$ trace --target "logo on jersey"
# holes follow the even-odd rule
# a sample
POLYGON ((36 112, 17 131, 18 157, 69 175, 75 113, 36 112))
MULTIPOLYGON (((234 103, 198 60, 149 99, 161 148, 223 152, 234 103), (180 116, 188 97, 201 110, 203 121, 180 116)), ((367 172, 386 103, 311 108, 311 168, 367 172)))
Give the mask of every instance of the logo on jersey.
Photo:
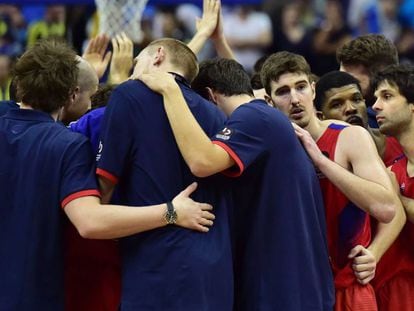
POLYGON ((215 137, 223 140, 227 140, 230 139, 231 136, 233 132, 230 128, 225 127, 225 128, 218 133, 217 133, 215 137))
POLYGON ((96 156, 96 161, 98 162, 100 160, 102 151, 103 149, 103 145, 101 140, 99 143, 98 150, 98 152, 96 156))

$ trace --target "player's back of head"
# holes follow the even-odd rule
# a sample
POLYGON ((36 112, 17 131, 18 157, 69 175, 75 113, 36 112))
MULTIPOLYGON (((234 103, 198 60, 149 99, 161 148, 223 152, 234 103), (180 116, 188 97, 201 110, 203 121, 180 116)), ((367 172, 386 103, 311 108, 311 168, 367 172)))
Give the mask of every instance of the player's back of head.
POLYGON ((332 71, 328 73, 319 78, 319 79, 316 83, 315 90, 315 94, 316 92, 314 103, 317 110, 322 110, 322 106, 326 99, 326 92, 334 88, 338 88, 349 85, 356 85, 362 93, 359 81, 351 75, 345 72, 339 71, 332 71))
POLYGON ((261 77, 262 83, 265 89, 267 94, 271 94, 271 85, 272 81, 278 81, 281 75, 288 73, 302 74, 306 74, 311 82, 310 76, 312 75, 310 67, 304 57, 298 54, 293 53, 285 51, 281 51, 273 54, 268 57, 262 67, 261 72, 261 77))
POLYGON ((370 34, 366 35, 360 36, 348 42, 338 49, 336 57, 339 64, 348 65, 362 65, 367 68, 370 73, 373 73, 384 68, 389 65, 398 64, 398 53, 394 44, 383 35, 377 34, 370 34))
POLYGON ((253 96, 253 91, 250 82, 249 76, 241 64, 240 64, 234 60, 222 58, 224 59, 217 59, 207 60, 201 63, 199 73, 192 83, 192 88, 205 98, 209 99, 209 97, 206 87, 210 88, 216 92, 225 96, 246 95, 253 96))
POLYGON ((77 83, 78 70, 76 57, 76 53, 64 43, 53 41, 40 41, 25 52, 16 64, 14 71, 17 87, 17 98, 34 109, 43 111, 49 113, 56 111, 67 103, 73 93, 77 83))
POLYGON ((161 46, 167 50, 169 57, 169 62, 175 67, 181 71, 186 79, 191 83, 196 76, 198 72, 198 63, 196 55, 192 51, 187 45, 180 41, 175 39, 169 38, 161 38, 150 43, 147 48, 150 52, 156 49, 161 46))

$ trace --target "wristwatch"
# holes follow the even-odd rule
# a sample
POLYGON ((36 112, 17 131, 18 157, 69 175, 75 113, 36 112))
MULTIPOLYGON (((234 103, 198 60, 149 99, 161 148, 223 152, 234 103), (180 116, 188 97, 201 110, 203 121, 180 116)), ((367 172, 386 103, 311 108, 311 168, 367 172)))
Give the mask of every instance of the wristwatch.
POLYGON ((167 202, 167 209, 165 214, 164 217, 167 224, 176 224, 177 220, 177 214, 173 205, 172 202, 167 202))

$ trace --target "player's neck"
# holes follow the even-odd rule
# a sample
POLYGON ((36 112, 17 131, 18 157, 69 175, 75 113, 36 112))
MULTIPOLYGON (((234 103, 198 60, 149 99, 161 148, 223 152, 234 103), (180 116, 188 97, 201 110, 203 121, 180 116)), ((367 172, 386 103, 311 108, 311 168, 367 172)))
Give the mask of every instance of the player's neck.
POLYGON ((220 96, 220 107, 224 112, 227 115, 231 115, 235 109, 236 109, 243 104, 250 102, 250 101, 254 98, 249 95, 245 94, 240 94, 242 95, 226 96, 220 96))
POLYGON ((306 129, 308 131, 315 141, 316 141, 321 137, 328 125, 326 121, 322 121, 317 118, 316 115, 310 117, 308 125, 305 127, 303 128, 306 129))
MULTIPOLYGON (((60 114, 60 108, 59 110, 55 112, 49 113, 52 118, 56 121, 58 120, 59 112, 60 114)), ((32 109, 34 108, 30 106, 23 103, 20 103, 20 109, 34 110, 36 109, 32 109)))

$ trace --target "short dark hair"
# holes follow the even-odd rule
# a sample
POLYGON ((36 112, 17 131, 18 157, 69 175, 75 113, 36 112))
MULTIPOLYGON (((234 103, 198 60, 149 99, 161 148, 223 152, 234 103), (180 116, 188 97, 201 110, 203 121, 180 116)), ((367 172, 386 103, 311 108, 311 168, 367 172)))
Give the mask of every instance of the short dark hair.
POLYGON ((227 96, 241 95, 244 94, 253 96, 253 91, 250 82, 249 76, 241 64, 231 59, 226 59, 215 59, 203 61, 200 65, 199 73, 192 83, 192 88, 203 97, 208 99, 208 94, 206 90, 206 86, 221 94, 227 96))
POLYGON ((375 34, 368 34, 356 38, 345 44, 340 48, 337 51, 336 57, 339 64, 352 65, 362 65, 366 67, 371 74, 373 74, 377 71, 382 69, 389 65, 398 64, 398 53, 394 44, 383 35, 375 34))
POLYGON ((16 102, 17 102, 21 101, 17 98, 17 83, 15 75, 13 75, 11 80, 9 88, 9 92, 10 100, 12 100, 16 102))
POLYGON ((352 84, 356 85, 360 92, 362 92, 359 80, 355 78, 351 75, 345 72, 339 71, 332 71, 320 77, 316 84, 315 89, 315 97, 314 104, 317 110, 321 111, 324 103, 326 99, 326 92, 333 88, 337 88, 352 84))
POLYGON ((414 103, 414 66, 410 65, 391 65, 381 71, 376 73, 373 78, 371 82, 371 86, 373 90, 376 90, 380 84, 386 81, 392 86, 398 88, 399 93, 405 97, 409 103, 414 103))
POLYGON ((77 84, 78 69, 77 64, 76 54, 72 49, 62 42, 41 40, 25 52, 17 62, 14 71, 17 84, 17 98, 34 109, 43 111, 47 113, 51 113, 56 111, 67 103, 77 84))
POLYGON ((99 85, 98 89, 91 97, 91 101, 92 109, 103 107, 105 107, 109 101, 109 99, 113 91, 117 85, 109 84, 105 84, 107 85, 99 85))
POLYGON ((197 75, 199 69, 196 55, 193 52, 186 44, 176 39, 168 38, 162 38, 154 41, 150 43, 147 47, 151 51, 158 46, 162 46, 169 52, 171 64, 175 66, 181 70, 184 77, 190 84, 197 75))
POLYGON ((250 80, 253 90, 258 90, 263 88, 263 86, 260 75, 259 73, 254 73, 251 78, 250 80))
POLYGON ((261 77, 262 83, 265 89, 267 94, 270 95, 271 91, 271 82, 278 80, 280 76, 286 73, 291 73, 306 74, 311 82, 312 73, 309 65, 303 56, 293 53, 285 51, 281 51, 273 54, 268 57, 262 67, 261 72, 261 77))

